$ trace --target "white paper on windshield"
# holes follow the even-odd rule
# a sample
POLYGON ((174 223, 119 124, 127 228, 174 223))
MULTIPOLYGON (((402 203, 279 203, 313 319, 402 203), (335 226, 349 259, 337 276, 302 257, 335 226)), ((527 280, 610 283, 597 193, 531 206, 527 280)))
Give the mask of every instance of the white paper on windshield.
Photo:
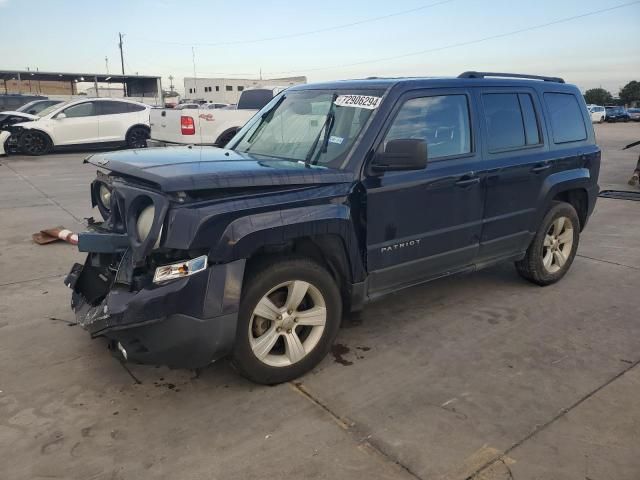
POLYGON ((381 101, 381 97, 361 95, 339 95, 334 102, 336 106, 350 107, 369 109, 373 109, 377 108, 381 101))

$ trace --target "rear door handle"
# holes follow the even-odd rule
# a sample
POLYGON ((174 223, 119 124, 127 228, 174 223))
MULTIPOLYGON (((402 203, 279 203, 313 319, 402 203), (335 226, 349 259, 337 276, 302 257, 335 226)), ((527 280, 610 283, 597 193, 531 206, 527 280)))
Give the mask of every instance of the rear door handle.
POLYGON ((470 185, 475 184, 480 182, 480 177, 476 176, 475 177, 463 176, 461 179, 455 182, 455 185, 461 187, 465 187, 470 185))
POLYGON ((531 172, 535 173, 539 173, 547 170, 551 168, 551 164, 543 164, 535 166, 531 170, 531 172))

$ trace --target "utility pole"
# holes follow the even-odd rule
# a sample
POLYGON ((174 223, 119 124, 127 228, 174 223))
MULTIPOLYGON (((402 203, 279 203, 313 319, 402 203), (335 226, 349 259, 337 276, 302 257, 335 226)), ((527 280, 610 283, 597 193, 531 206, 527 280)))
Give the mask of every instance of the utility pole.
MULTIPOLYGON (((124 63, 123 48, 123 34, 119 32, 119 45, 121 60, 122 75, 124 77, 125 73, 124 63)), ((127 94, 126 80, 123 78, 123 89, 124 95, 126 98, 127 94)))
POLYGON ((195 49, 192 45, 192 59, 193 65, 194 85, 194 93, 196 93, 197 89, 196 71, 195 54, 195 49))
POLYGON ((108 58, 109 57, 105 56, 105 61, 106 73, 108 76, 109 72, 109 67, 108 58))
POLYGON ((174 78, 172 75, 171 76, 170 74, 168 78, 170 81, 170 90, 173 94, 174 88, 173 82, 174 78))

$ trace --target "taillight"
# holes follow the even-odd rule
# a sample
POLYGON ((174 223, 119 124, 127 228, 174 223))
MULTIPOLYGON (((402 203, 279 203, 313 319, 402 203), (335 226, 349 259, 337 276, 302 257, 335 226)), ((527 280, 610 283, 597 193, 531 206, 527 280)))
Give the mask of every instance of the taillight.
POLYGON ((194 135, 195 133, 195 125, 194 120, 192 117, 188 116, 181 116, 181 131, 182 135, 194 135))

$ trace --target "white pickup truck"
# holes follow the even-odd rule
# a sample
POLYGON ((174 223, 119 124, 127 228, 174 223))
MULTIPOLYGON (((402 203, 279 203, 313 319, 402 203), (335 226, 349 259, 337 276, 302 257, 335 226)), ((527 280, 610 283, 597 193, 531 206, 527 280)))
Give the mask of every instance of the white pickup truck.
POLYGON ((206 108, 196 109, 152 109, 150 113, 150 124, 151 130, 150 137, 147 141, 148 147, 155 147, 175 145, 207 145, 224 146, 247 121, 276 95, 285 89, 283 86, 265 89, 249 89, 242 92, 236 107, 232 108, 210 109, 206 108))

